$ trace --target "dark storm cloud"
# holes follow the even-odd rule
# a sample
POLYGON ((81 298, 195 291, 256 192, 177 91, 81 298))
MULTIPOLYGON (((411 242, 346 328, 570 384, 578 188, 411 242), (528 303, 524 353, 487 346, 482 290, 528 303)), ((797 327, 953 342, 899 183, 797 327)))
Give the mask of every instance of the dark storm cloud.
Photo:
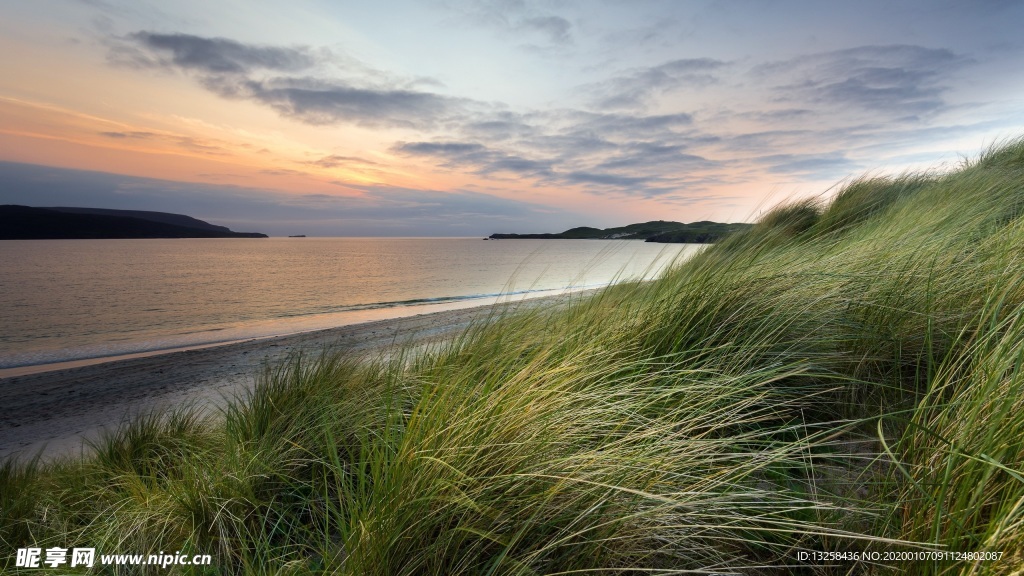
POLYGON ((597 96, 591 100, 598 109, 632 109, 645 107, 656 94, 681 88, 693 88, 706 86, 718 81, 718 72, 728 64, 724 61, 708 58, 674 60, 654 67, 635 69, 614 78, 586 87, 591 91, 596 92, 597 96))
POLYGON ((971 60, 949 50, 907 45, 868 46, 797 57, 786 61, 767 64, 754 68, 754 74, 775 84, 779 99, 803 101, 835 107, 850 107, 893 114, 908 115, 933 113, 945 107, 942 94, 949 89, 946 83, 951 75, 971 60))

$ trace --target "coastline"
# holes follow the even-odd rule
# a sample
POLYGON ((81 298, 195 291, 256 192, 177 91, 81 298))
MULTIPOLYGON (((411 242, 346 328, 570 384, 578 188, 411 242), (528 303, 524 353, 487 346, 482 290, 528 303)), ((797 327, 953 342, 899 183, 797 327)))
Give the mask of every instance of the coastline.
POLYGON ((261 366, 281 362, 293 353, 314 353, 330 348, 365 357, 383 354, 396 345, 422 346, 439 342, 463 332, 472 322, 485 320, 499 307, 502 311, 535 306, 560 305, 595 290, 445 310, 347 325, 327 329, 113 359, 76 366, 0 378, 0 405, 6 409, 0 414, 0 461, 9 457, 29 458, 39 453, 44 460, 77 454, 86 449, 85 441, 97 439, 132 415, 190 404, 200 409, 215 409, 227 400, 251 390, 261 366))
MULTIPOLYGON (((565 294, 599 289, 604 286, 592 286, 461 297, 444 298, 434 302, 424 302, 401 306, 375 306, 307 316, 263 320, 259 322, 260 327, 255 330, 251 327, 222 329, 202 334, 217 334, 220 339, 189 342, 185 340, 160 347, 148 348, 145 342, 134 343, 135 348, 111 352, 105 351, 98 354, 10 366, 0 363, 0 381, 8 378, 124 360, 234 344, 251 341, 316 332, 365 323, 455 310, 504 304, 528 300, 555 297, 565 294)), ((7 361, 19 355, 15 355, 0 359, 7 361)))

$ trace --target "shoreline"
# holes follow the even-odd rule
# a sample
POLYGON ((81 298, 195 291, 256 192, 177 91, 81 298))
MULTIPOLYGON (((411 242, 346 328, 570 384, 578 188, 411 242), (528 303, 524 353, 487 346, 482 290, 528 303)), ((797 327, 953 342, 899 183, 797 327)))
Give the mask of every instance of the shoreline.
POLYGON ((365 357, 382 354, 396 345, 420 346, 437 343, 461 333, 475 321, 484 320, 498 308, 515 310, 521 306, 562 305, 596 289, 557 295, 465 307, 345 325, 337 327, 143 355, 125 358, 106 359, 88 364, 0 378, 0 405, 6 409, 0 414, 0 461, 10 457, 29 458, 39 453, 45 460, 86 451, 85 441, 97 439, 132 415, 189 404, 201 409, 214 409, 252 388, 262 365, 279 363, 295 353, 337 349, 365 357))
POLYGON ((289 327, 282 331, 257 331, 248 334, 242 333, 219 340, 175 344, 164 347, 132 350, 5 367, 0 367, 0 381, 8 378, 124 360, 184 351, 228 345, 257 340, 315 332, 371 322, 409 317, 439 312, 556 297, 566 294, 599 289, 604 286, 589 286, 453 298, 437 302, 430 302, 401 306, 388 306, 370 307, 316 315, 299 319, 293 318, 259 321, 262 325, 279 325, 283 323, 289 327))

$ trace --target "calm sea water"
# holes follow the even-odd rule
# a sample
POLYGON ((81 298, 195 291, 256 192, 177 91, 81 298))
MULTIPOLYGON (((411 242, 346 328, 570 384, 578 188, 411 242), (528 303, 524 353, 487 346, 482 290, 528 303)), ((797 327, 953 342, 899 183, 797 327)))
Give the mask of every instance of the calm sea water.
POLYGON ((565 240, 514 240, 379 238, 275 238, 271 239, 82 240, 0 241, 0 369, 130 354, 296 332, 495 301, 496 297, 539 296, 571 289, 605 285, 620 278, 651 277, 676 256, 694 252, 698 246, 653 244, 636 241, 565 240))

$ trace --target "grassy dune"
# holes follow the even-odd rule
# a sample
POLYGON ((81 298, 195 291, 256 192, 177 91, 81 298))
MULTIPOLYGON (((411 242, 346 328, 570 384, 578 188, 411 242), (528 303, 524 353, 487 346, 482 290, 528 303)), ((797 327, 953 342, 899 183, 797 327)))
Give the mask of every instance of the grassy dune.
MULTIPOLYGON (((431 353, 366 364, 327 354, 267 370, 253 394, 211 420, 187 411, 138 419, 99 445, 96 457, 48 464, 8 463, 0 471, 0 560, 13 567, 14 548, 92 546, 105 553, 212 553, 210 573, 489 574, 743 573, 748 574, 1021 574, 1024 558, 1024 222, 1024 141, 991 150, 954 172, 852 181, 828 204, 806 201, 774 209, 752 229, 710 247, 653 282, 619 284, 561 310, 537 310, 485 323, 431 353), (908 560, 823 562, 797 559, 807 551, 922 553, 938 551, 1003 553, 998 561, 908 560)), ((181 566, 148 573, 203 573, 181 566)))

